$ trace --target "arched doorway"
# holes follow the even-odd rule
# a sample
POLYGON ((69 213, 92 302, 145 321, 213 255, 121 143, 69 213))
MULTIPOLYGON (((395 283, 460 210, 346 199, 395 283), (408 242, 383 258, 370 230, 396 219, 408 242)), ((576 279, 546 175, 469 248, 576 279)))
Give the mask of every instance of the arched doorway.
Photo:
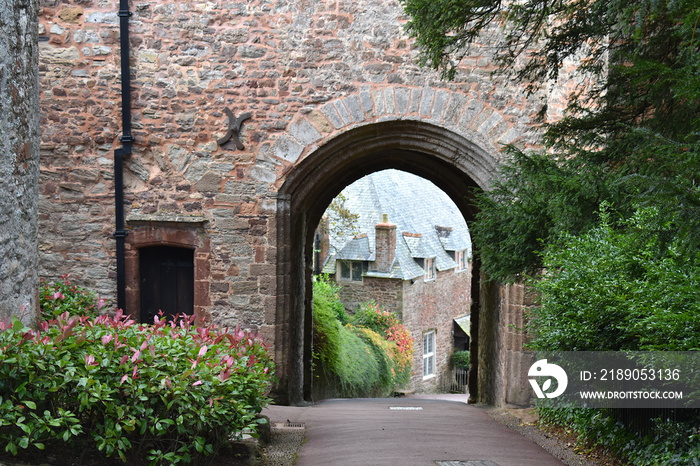
MULTIPOLYGON (((425 122, 410 120, 395 120, 355 127, 336 137, 307 156, 289 171, 279 191, 277 216, 278 292, 276 315, 277 331, 276 341, 281 389, 286 392, 286 401, 294 405, 310 398, 312 380, 311 373, 311 283, 314 230, 328 204, 347 185, 367 174, 384 169, 393 168, 413 173, 433 182, 454 201, 468 223, 475 218, 473 202, 475 192, 487 188, 497 165, 496 155, 490 153, 471 141, 450 130, 425 122)), ((472 322, 474 335, 479 330, 480 278, 478 259, 475 259, 472 287, 473 297, 472 322)), ((476 395, 478 337, 472 343, 474 377, 470 391, 476 395)))

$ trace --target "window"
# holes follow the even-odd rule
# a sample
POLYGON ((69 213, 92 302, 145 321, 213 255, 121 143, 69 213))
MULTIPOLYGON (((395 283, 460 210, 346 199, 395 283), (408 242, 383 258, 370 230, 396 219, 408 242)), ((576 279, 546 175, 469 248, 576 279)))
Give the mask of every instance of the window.
POLYGON ((458 272, 467 270, 468 266, 467 251, 465 250, 461 250, 456 252, 456 256, 457 270, 458 272))
POLYGON ((431 281, 436 279, 436 271, 435 258, 425 259, 424 265, 425 277, 425 281, 431 281))
POLYGON ((341 280, 350 281, 362 281, 363 267, 362 262, 358 261, 339 261, 340 277, 341 280))
POLYGON ((423 378, 426 379, 435 376, 435 331, 431 330, 423 334, 423 378))

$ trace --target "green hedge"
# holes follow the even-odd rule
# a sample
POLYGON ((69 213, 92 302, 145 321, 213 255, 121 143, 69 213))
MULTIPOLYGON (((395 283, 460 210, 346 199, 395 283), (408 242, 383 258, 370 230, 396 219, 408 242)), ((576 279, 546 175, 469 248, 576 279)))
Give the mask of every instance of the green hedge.
MULTIPOLYGON (((533 282, 540 295, 540 306, 533 310, 529 328, 534 337, 532 348, 556 351, 614 351, 618 350, 673 351, 698 351, 700 347, 700 257, 681 254, 677 243, 658 240, 664 233, 655 230, 660 222, 656 209, 640 209, 631 219, 615 222, 606 209, 601 209, 599 223, 587 233, 578 236, 562 235, 558 246, 549 246, 544 255, 545 272, 533 282)), ((573 428, 584 438, 612 449, 634 465, 700 465, 700 434, 697 429, 700 421, 700 410, 667 410, 661 413, 651 410, 539 409, 542 420, 573 428)), ((674 229, 670 221, 665 228, 674 229)))
POLYGON ((18 320, 0 325, 0 442, 8 453, 17 454, 24 449, 42 449, 92 452, 97 450, 108 457, 117 456, 125 461, 129 458, 146 458, 152 464, 173 464, 192 461, 199 455, 211 455, 245 430, 255 430, 258 414, 269 401, 267 395, 273 366, 264 343, 238 328, 232 331, 193 325, 193 320, 182 318, 168 322, 156 319, 155 325, 139 325, 119 312, 116 316, 78 317, 64 313, 52 322, 42 322, 38 330, 27 328, 18 320))
POLYGON ((326 385, 330 386, 334 396, 347 397, 389 396, 396 388, 410 379, 413 343, 409 334, 394 315, 380 310, 372 304, 363 307, 371 309, 358 313, 365 317, 348 316, 338 298, 338 287, 325 278, 319 276, 314 283, 313 309, 314 315, 314 369, 316 377, 326 385), (379 321, 390 325, 374 325, 379 321))

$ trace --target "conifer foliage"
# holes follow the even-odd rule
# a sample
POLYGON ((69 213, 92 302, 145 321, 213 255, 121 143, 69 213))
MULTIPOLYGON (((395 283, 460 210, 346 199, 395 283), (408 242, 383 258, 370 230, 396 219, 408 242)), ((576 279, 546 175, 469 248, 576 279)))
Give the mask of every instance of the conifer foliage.
POLYGON ((700 5, 694 0, 528 0, 521 2, 482 0, 402 0, 410 19, 407 28, 421 49, 421 60, 450 77, 457 76, 460 58, 488 32, 490 42, 500 37, 495 54, 502 71, 515 75, 533 91, 559 77, 568 59, 578 63, 580 80, 577 90, 571 95, 564 118, 554 123, 543 123, 546 154, 525 153, 512 146, 512 161, 505 165, 493 191, 479 197, 481 213, 473 233, 486 270, 496 278, 509 281, 541 266, 540 250, 557 241, 560 233, 579 234, 594 226, 601 203, 607 202, 624 218, 631 218, 640 207, 658 209, 662 223, 651 227, 649 234, 659 236, 662 248, 678 240, 683 254, 694 255, 700 242, 700 179, 700 5), (492 33, 501 24, 502 34, 492 33))

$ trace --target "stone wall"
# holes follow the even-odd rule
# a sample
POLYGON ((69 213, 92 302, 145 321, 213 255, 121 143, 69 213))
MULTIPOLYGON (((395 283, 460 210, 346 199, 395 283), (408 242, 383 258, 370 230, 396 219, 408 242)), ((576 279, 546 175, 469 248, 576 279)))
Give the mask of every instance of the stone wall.
POLYGON ((463 316, 469 313, 470 305, 470 289, 471 275, 469 271, 455 272, 455 270, 437 271, 436 280, 426 282, 422 279, 404 282, 404 298, 403 321, 405 326, 410 329, 414 340, 414 369, 411 381, 412 387, 419 392, 433 392, 450 382, 444 379, 448 373, 454 342, 452 332, 454 318, 463 316), (436 331, 436 376, 424 380, 422 371, 423 361, 423 334, 431 329, 436 331))
MULTIPOLYGON (((216 323, 258 329, 273 343, 281 377, 303 378, 302 368, 289 368, 305 353, 309 287, 304 283, 311 246, 305 232, 313 230, 327 204, 343 187, 367 173, 383 168, 406 168, 437 183, 470 213, 463 194, 470 185, 486 189, 502 154, 502 144, 535 145, 532 123, 544 96, 527 97, 523 88, 507 79, 492 77, 493 65, 486 49, 476 47, 465 59, 455 81, 443 83, 435 72, 417 67, 413 48, 402 28, 406 21, 398 1, 271 0, 188 2, 165 0, 157 2, 132 2, 130 17, 134 152, 125 162, 125 196, 127 223, 127 282, 138 297, 138 270, 134 270, 139 248, 147 245, 143 238, 178 238, 177 229, 188 231, 202 278, 197 281, 197 314, 216 323), (236 116, 248 111, 253 116, 241 125, 242 151, 231 141, 218 145, 228 128, 227 107, 236 116)), ((119 147, 120 123, 119 24, 117 0, 42 0, 39 19, 41 100, 40 274, 49 279, 67 273, 114 301, 115 291, 113 152, 119 147)), ((126 312, 139 313, 134 301, 126 312)))
POLYGON ((339 294, 341 301, 350 313, 354 313, 362 303, 366 303, 372 300, 384 309, 396 313, 401 316, 403 312, 404 290, 402 280, 378 278, 372 277, 363 277, 362 282, 356 282, 346 281, 340 282, 341 288, 339 294))
MULTIPOLYGON (((434 106, 462 105, 490 131, 500 130, 503 143, 511 142, 525 131, 527 119, 533 111, 519 88, 491 79, 489 58, 478 53, 467 61, 462 81, 442 84, 433 72, 418 68, 401 25, 404 21, 398 2, 278 1, 244 2, 149 2, 132 5, 133 16, 131 20, 135 153, 127 162, 126 183, 127 213, 148 214, 173 213, 206 217, 216 235, 225 232, 211 252, 222 276, 248 281, 249 263, 266 263, 268 218, 274 213, 276 184, 289 163, 296 161, 308 142, 337 131, 346 121, 359 122, 369 106, 382 105, 378 113, 395 113, 398 107, 412 105, 403 112, 432 115, 434 106), (231 141, 219 147, 215 141, 227 131, 226 107, 235 113, 252 112, 252 118, 243 124, 242 139, 247 147, 239 152, 231 141), (451 100, 440 88, 458 90, 465 98, 451 100), (397 91, 390 102, 382 93, 397 91), (246 258, 232 263, 227 257, 246 258), (486 108, 486 100, 498 107, 486 108), (351 95, 340 103, 333 100, 351 95)), ((40 17, 40 34, 49 40, 41 45, 42 159, 42 275, 55 278, 69 270, 108 297, 113 297, 112 156, 120 132, 118 19, 116 1, 44 1, 40 17)), ((237 285, 237 292, 244 294, 253 285, 237 285)))
POLYGON ((522 284, 513 284, 503 289, 501 306, 504 310, 502 319, 499 325, 502 336, 502 348, 499 354, 502 370, 501 375, 504 387, 504 391, 499 399, 504 404, 522 406, 526 406, 530 404, 532 396, 531 388, 527 378, 528 371, 533 362, 532 356, 523 352, 523 348, 528 340, 526 329, 529 308, 533 306, 535 302, 534 290, 522 284))
POLYGON ((37 24, 36 19, 38 0, 1 0, 0 5, 0 56, 0 320, 4 320, 13 315, 19 316, 27 323, 35 320, 38 303, 37 230, 37 186, 39 171, 39 128, 37 24))

